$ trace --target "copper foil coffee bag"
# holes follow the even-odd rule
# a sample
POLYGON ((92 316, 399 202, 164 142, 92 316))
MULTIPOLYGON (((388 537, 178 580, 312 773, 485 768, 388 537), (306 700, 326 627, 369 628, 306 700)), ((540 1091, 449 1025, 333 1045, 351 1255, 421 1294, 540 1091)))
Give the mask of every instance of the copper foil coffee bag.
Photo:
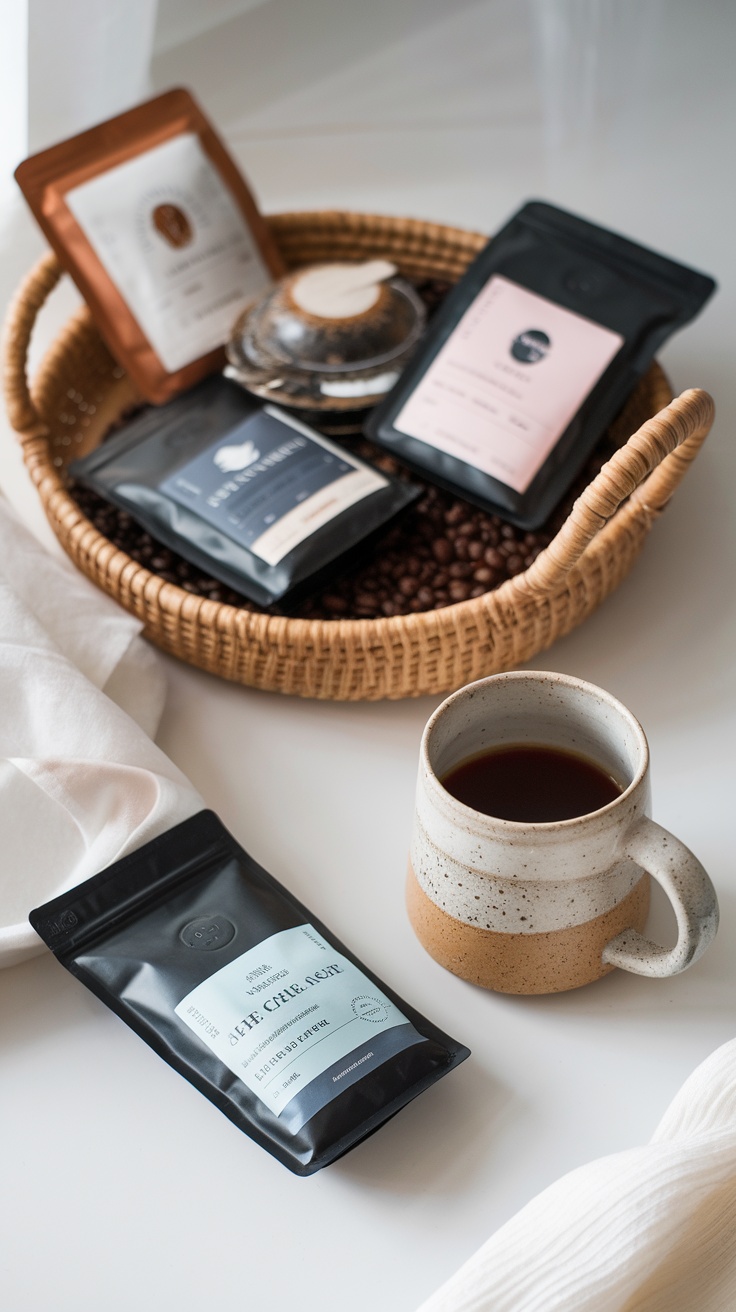
POLYGON ((285 270, 283 262, 244 178, 209 122, 188 92, 177 88, 25 160, 16 171, 16 178, 47 239, 83 295, 108 346, 148 401, 163 402, 224 363, 223 345, 240 310, 285 270))

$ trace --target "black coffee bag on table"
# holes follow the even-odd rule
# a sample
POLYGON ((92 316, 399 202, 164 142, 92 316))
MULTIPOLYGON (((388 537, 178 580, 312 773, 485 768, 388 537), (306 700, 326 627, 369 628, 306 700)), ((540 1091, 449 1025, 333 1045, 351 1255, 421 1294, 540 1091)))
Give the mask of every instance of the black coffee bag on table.
POLYGON ((309 1175, 341 1156, 469 1055, 468 1049, 448 1037, 377 978, 324 925, 245 853, 213 813, 205 810, 84 883, 30 913, 31 924, 64 965, 236 1125, 297 1175, 309 1175))
POLYGON ((279 600, 344 562, 351 552, 361 547, 419 495, 419 489, 379 471, 275 407, 254 403, 235 382, 218 375, 164 406, 141 413, 89 455, 70 465, 71 476, 132 516, 142 529, 202 570, 264 607, 279 600))

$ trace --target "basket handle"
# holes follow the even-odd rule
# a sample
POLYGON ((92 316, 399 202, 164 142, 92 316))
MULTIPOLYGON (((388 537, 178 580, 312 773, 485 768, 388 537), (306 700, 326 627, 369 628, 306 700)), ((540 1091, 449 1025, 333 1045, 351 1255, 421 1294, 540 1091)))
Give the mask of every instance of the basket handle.
POLYGON ((21 434, 23 439, 45 435, 49 429, 38 412, 32 399, 27 376, 28 350, 31 337, 39 311, 61 278, 62 269, 55 254, 48 251, 29 273, 19 288, 7 313, 3 355, 3 380, 5 400, 10 421, 15 430, 21 434))
POLYGON ((641 426, 602 468, 576 501, 567 519, 552 542, 539 555, 523 576, 525 585, 535 592, 547 593, 558 586, 577 562, 589 544, 627 497, 653 518, 663 509, 697 454, 712 424, 715 411, 713 399, 702 389, 689 389, 641 426))

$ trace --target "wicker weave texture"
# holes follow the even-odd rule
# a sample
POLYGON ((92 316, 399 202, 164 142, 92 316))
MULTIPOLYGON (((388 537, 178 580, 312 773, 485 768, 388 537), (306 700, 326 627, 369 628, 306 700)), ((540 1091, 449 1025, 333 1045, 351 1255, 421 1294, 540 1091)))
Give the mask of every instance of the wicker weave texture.
MULTIPOLYGON (((527 571, 484 596, 436 611, 376 620, 311 621, 268 616, 199 598, 157 577, 101 536, 67 493, 63 470, 68 461, 95 447, 112 420, 138 399, 129 381, 109 355, 85 308, 72 318, 47 355, 32 386, 27 379, 28 347, 37 315, 61 275, 55 256, 47 255, 29 275, 9 311, 5 335, 5 393, 9 416, 22 441, 24 457, 53 528, 70 557, 95 583, 143 621, 147 636, 160 647, 193 665, 233 681, 283 693, 337 700, 396 698, 445 692, 478 677, 521 665, 585 619, 623 579, 632 566, 655 519, 683 477, 712 424, 713 403, 706 393, 692 389, 673 402, 666 378, 655 364, 636 390, 616 424, 620 440, 633 433, 579 499, 556 538, 527 571)), ((388 256, 409 276, 457 279, 485 243, 483 235, 415 220, 333 212, 277 214, 269 222, 291 268, 318 260, 388 256)))

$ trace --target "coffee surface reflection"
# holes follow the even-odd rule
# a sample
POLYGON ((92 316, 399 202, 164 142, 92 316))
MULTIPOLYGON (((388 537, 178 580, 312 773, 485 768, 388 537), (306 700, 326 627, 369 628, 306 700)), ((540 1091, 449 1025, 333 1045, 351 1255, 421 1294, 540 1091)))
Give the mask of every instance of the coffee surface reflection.
POLYGON ((600 766, 583 755, 543 745, 525 743, 505 746, 474 755, 459 763, 440 780, 444 788, 459 801, 479 812, 500 819, 528 823, 549 823, 575 818, 598 810, 616 799, 623 792, 620 784, 600 766))

